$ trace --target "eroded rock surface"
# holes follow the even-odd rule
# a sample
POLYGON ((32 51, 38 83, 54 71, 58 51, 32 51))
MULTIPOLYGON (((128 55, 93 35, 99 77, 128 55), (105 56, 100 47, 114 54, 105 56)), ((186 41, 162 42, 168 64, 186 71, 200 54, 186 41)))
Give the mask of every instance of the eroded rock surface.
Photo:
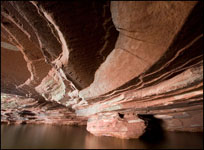
POLYGON ((134 138, 138 138, 145 132, 145 128, 146 128, 144 120, 141 119, 136 116, 137 115, 132 114, 128 114, 112 113, 100 113, 97 115, 89 117, 87 124, 87 130, 93 134, 97 136, 113 136, 118 138, 127 139, 134 138))
POLYGON ((86 125, 86 123, 87 119, 83 117, 76 117, 76 115, 71 111, 65 107, 56 103, 44 102, 39 102, 35 100, 37 99, 27 98, 11 94, 7 94, 1 93, 1 121, 2 123, 13 124, 28 124, 32 123, 33 124, 43 124, 64 125, 77 125, 75 126, 82 125, 86 125))
POLYGON ((17 95, 8 98, 2 97, 2 117, 1 122, 16 123, 39 123, 62 124, 70 125, 87 123, 87 130, 97 136, 112 136, 120 138, 139 138, 145 131, 148 125, 145 115, 161 120, 163 129, 171 131, 192 131, 198 132, 203 131, 203 34, 203 2, 192 1, 158 2, 117 1, 109 2, 85 2, 31 1, 1 1, 1 34, 2 46, 1 53, 2 57, 1 64, 1 88, 3 93, 17 95))

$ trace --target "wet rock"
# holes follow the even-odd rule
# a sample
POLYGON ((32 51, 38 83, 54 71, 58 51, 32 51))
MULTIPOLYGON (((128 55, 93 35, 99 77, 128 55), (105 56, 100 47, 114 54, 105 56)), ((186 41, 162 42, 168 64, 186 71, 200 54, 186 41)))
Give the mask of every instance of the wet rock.
POLYGON ((24 110, 20 112, 19 111, 19 115, 22 117, 27 116, 25 115, 31 116, 35 116, 36 114, 28 110, 24 110))
POLYGON ((100 113, 100 114, 93 116, 92 116, 88 119, 87 126, 87 130, 91 133, 97 136, 111 136, 124 139, 139 138, 145 131, 146 126, 145 125, 144 120, 141 119, 134 115, 130 115, 124 114, 124 116, 120 115, 117 113, 100 113))
MULTIPOLYGON (((72 112, 71 112, 65 107, 59 104, 55 103, 55 104, 48 102, 45 101, 43 104, 38 102, 31 98, 26 98, 21 96, 9 95, 9 99, 7 96, 7 99, 3 98, 2 100, 2 104, 1 117, 1 121, 2 123, 13 124, 30 124, 28 123, 37 124, 45 124, 66 125, 86 125, 86 123, 87 119, 83 117, 78 117, 72 112), (5 104, 11 99, 15 97, 16 99, 16 105, 11 108, 5 104), (20 104, 22 107, 18 108, 20 104)), ((7 95, 9 94, 5 94, 3 95, 7 95)))
POLYGON ((60 2, 56 1, 50 2, 38 1, 1 1, 1 16, 2 21, 1 30, 2 47, 1 74, 1 88, 2 92, 1 101, 1 122, 8 123, 36 123, 72 125, 85 125, 88 118, 87 130, 95 135, 104 135, 122 138, 137 138, 143 134, 145 126, 144 121, 137 117, 137 115, 151 115, 164 122, 164 129, 172 131, 203 131, 202 117, 203 105, 203 1, 163 2, 159 1, 151 2, 124 1, 82 2, 60 2))

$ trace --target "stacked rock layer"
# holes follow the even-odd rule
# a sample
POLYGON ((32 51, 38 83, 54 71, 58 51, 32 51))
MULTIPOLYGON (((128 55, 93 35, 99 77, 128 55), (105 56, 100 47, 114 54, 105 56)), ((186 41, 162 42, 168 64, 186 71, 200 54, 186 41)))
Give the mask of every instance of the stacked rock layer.
POLYGON ((32 123, 37 120, 41 123, 57 124, 57 119, 60 124, 73 124, 83 125, 87 123, 87 130, 97 136, 103 135, 129 139, 140 137, 146 130, 152 119, 162 120, 161 128, 171 131, 203 131, 203 21, 203 2, 190 1, 162 2, 136 2, 129 1, 97 2, 93 1, 87 2, 62 2, 54 1, 50 2, 44 1, 1 1, 1 53, 2 57, 1 64, 2 70, 1 79, 2 104, 1 116, 3 116, 1 122, 32 123), (30 105, 28 110, 20 107, 30 105), (6 98, 5 93, 14 95, 6 98), (52 105, 57 107, 49 110, 52 105), (16 103, 14 107, 11 103, 16 103))

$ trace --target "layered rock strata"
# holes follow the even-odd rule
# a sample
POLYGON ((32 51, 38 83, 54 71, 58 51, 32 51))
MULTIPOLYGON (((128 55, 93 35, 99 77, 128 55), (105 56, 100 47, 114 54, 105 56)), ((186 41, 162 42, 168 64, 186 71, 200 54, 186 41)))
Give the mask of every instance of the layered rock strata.
POLYGON ((137 116, 133 114, 129 114, 111 113, 99 113, 99 114, 89 117, 87 124, 87 131, 88 131, 97 136, 112 136, 123 139, 138 138, 145 132, 146 124, 145 126, 145 121, 137 117, 137 116))
POLYGON ((3 94, 2 92, 1 97, 1 123, 14 124, 42 124, 63 125, 75 125, 77 126, 82 125, 86 125, 87 119, 83 117, 77 117, 73 112, 69 110, 65 107, 56 103, 44 102, 39 102, 35 100, 37 99, 27 98, 11 94, 3 94))
MULTIPOLYGON (((51 110, 47 109, 44 112, 50 123, 57 123, 56 119, 61 120, 62 124, 72 124, 76 118, 76 125, 87 120, 87 130, 97 136, 104 135, 127 139, 132 138, 138 138, 145 132, 148 125, 152 123, 151 119, 157 119, 161 121, 161 127, 166 130, 175 131, 203 131, 203 41, 203 2, 190 1, 162 2, 132 2, 128 1, 110 2, 78 2, 38 1, 1 1, 1 40, 5 43, 1 43, 3 58, 1 62, 2 72, 2 79, 1 84, 2 92, 24 96, 22 103, 32 103, 37 107, 27 110, 21 110, 19 104, 12 108, 4 108, 2 112, 3 116, 2 122, 12 122, 8 116, 15 116, 13 120, 28 119, 27 123, 34 123, 26 117, 34 113, 37 119, 44 108, 49 108, 53 103, 56 107, 51 110), (18 114, 26 114, 20 117, 12 114, 12 109, 18 114), (64 119, 69 116, 74 116, 72 120, 64 119), (51 116, 57 110, 57 118, 51 116), (46 105, 42 107, 37 106, 41 103, 46 105), (6 118, 5 112, 8 114, 6 118)), ((3 100, 3 104, 15 102, 15 97, 7 101, 3 100)), ((47 123, 46 118, 38 122, 47 123)))

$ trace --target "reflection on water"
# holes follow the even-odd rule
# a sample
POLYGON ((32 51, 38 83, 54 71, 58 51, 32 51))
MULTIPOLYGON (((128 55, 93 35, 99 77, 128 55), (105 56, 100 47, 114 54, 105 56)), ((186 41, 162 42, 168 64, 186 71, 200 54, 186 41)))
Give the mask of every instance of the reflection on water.
POLYGON ((145 148, 152 149, 166 148, 170 149, 174 148, 193 149, 199 149, 203 148, 203 135, 204 134, 200 133, 166 132, 162 140, 155 142, 144 141, 146 139, 125 140, 109 137, 97 137, 92 135, 86 131, 85 127, 60 126, 42 125, 5 125, 1 124, 1 148, 10 148, 8 149, 17 148, 25 149, 36 148, 34 149, 54 148, 58 149, 63 148, 67 148, 94 149, 105 149, 109 148, 116 149, 147 149, 145 148))

